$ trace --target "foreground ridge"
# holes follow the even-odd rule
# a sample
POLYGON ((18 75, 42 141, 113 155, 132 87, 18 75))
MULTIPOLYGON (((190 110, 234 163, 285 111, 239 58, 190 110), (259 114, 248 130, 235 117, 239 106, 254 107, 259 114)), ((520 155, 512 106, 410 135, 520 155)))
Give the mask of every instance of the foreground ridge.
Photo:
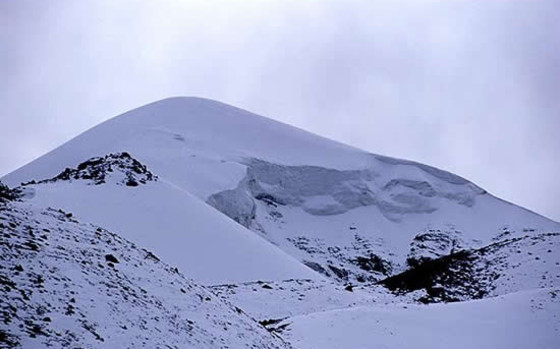
POLYGON ((25 203, 11 202, 0 207, 0 284, 0 346, 10 348, 71 347, 94 348, 140 347, 237 348, 287 348, 286 344, 268 332, 239 309, 224 303, 204 288, 187 279, 175 268, 167 265, 154 254, 139 247, 102 228, 78 222, 71 213, 49 208, 40 210, 25 203))

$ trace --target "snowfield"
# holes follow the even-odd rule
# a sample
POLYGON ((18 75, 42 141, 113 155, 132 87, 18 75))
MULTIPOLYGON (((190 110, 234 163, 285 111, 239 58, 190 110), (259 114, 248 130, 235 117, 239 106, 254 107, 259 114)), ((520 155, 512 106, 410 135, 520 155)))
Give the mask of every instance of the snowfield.
POLYGON ((161 177, 136 186, 120 185, 123 169, 116 167, 106 175, 105 183, 98 185, 88 179, 57 180, 50 182, 25 186, 27 200, 35 203, 42 207, 57 207, 71 212, 88 222, 93 222, 113 231, 118 231, 121 236, 134 241, 140 245, 153 251, 162 259, 184 271, 191 277, 204 284, 213 284, 264 279, 317 278, 316 274, 271 244, 235 223, 185 191, 178 188, 161 177))
POLYGON ((349 309, 322 312, 290 318, 284 334, 298 348, 349 348, 358 349, 381 348, 386 349, 409 348, 447 348, 468 349, 477 348, 486 349, 505 348, 514 349, 537 348, 558 348, 560 333, 560 290, 557 288, 523 292, 483 300, 431 306, 406 304, 371 307, 357 307, 349 309))
POLYGON ((419 163, 372 154, 221 103, 199 98, 171 98, 144 106, 104 122, 27 165, 1 178, 12 190, 0 186, 0 346, 28 348, 52 347, 119 348, 404 348, 560 348, 560 224, 495 197, 462 177, 419 163))

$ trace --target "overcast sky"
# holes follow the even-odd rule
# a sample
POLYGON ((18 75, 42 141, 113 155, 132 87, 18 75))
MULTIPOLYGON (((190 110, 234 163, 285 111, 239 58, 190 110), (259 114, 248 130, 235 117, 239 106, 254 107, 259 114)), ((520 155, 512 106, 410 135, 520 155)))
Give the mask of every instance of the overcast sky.
POLYGON ((560 1, 519 0, 439 1, 264 0, 86 1, 1 0, 0 7, 0 176, 12 171, 102 121, 143 104, 171 96, 199 96, 219 100, 376 153, 423 162, 464 176, 496 195, 560 221, 560 1))

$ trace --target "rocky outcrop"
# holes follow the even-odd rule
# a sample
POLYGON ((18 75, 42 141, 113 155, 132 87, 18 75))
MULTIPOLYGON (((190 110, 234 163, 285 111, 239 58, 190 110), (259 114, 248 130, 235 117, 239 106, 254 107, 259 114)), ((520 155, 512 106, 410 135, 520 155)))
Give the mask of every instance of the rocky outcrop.
POLYGON ((399 294, 403 294, 421 290, 425 292, 418 300, 426 303, 441 302, 461 301, 505 294, 533 287, 546 288, 560 286, 560 233, 552 232, 507 239, 493 243, 482 248, 461 250, 435 259, 425 259, 420 263, 414 264, 409 270, 383 280, 379 283, 399 294))
POLYGON ((452 228, 447 229, 429 229, 416 235, 412 240, 410 250, 407 259, 407 264, 412 267, 417 266, 425 262, 439 258, 446 255, 452 254, 465 248, 466 248, 466 243, 462 241, 461 232, 452 228))
POLYGON ((81 163, 75 168, 67 168, 58 175, 50 179, 41 180, 37 182, 33 181, 22 184, 25 185, 47 183, 52 183, 62 181, 84 181, 88 184, 93 185, 99 185, 111 181, 118 185, 124 185, 134 187, 148 182, 157 180, 157 176, 153 175, 147 168, 147 167, 135 159, 125 152, 119 153, 111 153, 101 157, 95 157, 81 163))

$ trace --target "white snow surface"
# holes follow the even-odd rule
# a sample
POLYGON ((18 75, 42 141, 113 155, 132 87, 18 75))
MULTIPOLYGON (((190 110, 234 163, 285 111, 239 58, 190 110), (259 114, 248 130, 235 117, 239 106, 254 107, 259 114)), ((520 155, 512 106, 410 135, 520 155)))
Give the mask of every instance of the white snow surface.
POLYGON ((79 182, 66 183, 62 182, 35 185, 27 187, 29 200, 42 207, 57 207, 72 213, 82 221, 93 222, 113 231, 145 248, 149 249, 168 263, 177 267, 188 276, 203 284, 250 281, 264 279, 282 280, 293 278, 319 278, 317 274, 254 233, 250 232, 188 193, 162 180, 135 187, 119 186, 109 183, 102 185, 89 185, 79 182))
POLYGON ((161 178, 156 187, 150 183, 144 188, 106 189, 72 186, 72 190, 51 183, 34 186, 37 202, 75 212, 86 219, 114 229, 124 236, 153 249, 171 263, 191 269, 193 277, 207 283, 224 283, 232 281, 278 280, 311 276, 277 252, 258 255, 261 246, 266 250, 272 250, 203 206, 207 203, 266 239, 300 261, 313 262, 332 276, 331 267, 343 270, 342 282, 383 277, 375 271, 363 271, 355 262, 358 257, 369 258, 373 253, 387 263, 386 275, 404 270, 413 237, 427 229, 458 230, 466 247, 481 246, 487 243, 507 225, 514 233, 530 228, 537 232, 558 230, 560 225, 534 213, 496 198, 461 177, 422 164, 371 154, 219 102, 199 98, 177 97, 156 102, 111 119, 87 131, 53 151, 1 179, 10 186, 29 181, 52 178, 67 167, 72 167, 93 157, 126 151, 161 178), (207 241, 212 241, 216 254, 225 253, 217 266, 210 253, 207 241), (256 264, 262 264, 268 275, 256 271, 256 264), (193 266, 191 261, 203 259, 205 266, 193 266), (226 236, 231 232, 244 238, 226 236))
MULTIPOLYGON (((23 348, 74 345, 84 347, 205 347, 336 348, 560 348, 560 225, 539 215, 499 199, 461 177, 425 165, 368 153, 218 102, 197 98, 171 98, 138 108, 92 128, 44 156, 2 178, 10 187, 35 180, 22 186, 22 202, 0 205, 0 244, 5 250, 0 271, 5 299, 0 299, 1 316, 10 315, 13 322, 0 322, 0 340, 6 333, 21 336, 23 348), (467 288, 455 304, 418 304, 428 290, 421 287, 406 293, 394 293, 375 282, 410 268, 408 257, 436 260, 461 250, 454 262, 440 265, 441 280, 451 292, 467 288), (486 298, 471 302, 470 285, 486 298), (110 252, 120 260, 112 266, 103 257, 110 252), (76 310, 68 315, 68 303, 76 310)), ((414 277, 403 280, 414 286, 414 277)))
POLYGON ((493 349, 497 348, 520 349, 532 348, 547 349, 558 348, 560 333, 560 290, 556 288, 521 292, 488 299, 449 304, 423 305, 395 304, 373 307, 365 306, 348 309, 320 312, 291 318, 287 320, 288 325, 283 333, 296 347, 331 349, 346 348, 361 349, 380 348, 387 349, 416 348, 493 349))

